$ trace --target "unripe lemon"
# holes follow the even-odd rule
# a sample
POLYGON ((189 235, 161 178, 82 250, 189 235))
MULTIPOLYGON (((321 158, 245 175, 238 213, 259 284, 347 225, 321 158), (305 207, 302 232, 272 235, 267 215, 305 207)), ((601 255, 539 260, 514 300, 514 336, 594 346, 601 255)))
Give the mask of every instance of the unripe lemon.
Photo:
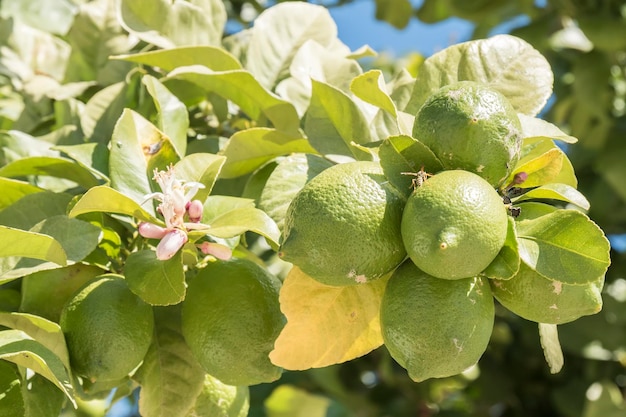
POLYGON ((514 109, 507 99, 499 92, 479 83, 471 81, 462 81, 441 88, 431 95, 417 113, 413 129, 413 136, 430 148, 441 161, 446 170, 459 169, 473 172, 481 176, 494 186, 499 186, 510 174, 519 159, 522 139, 520 122, 514 109))
POLYGON ((476 174, 461 170, 441 171, 425 181, 417 188, 408 199, 402 218, 401 233, 409 257, 420 269, 438 278, 457 279, 476 276, 488 266, 503 246, 507 233, 507 211, 502 199, 490 184, 476 174))
POLYGON ((154 320, 151 306, 132 293, 123 278, 115 275, 105 275, 90 282, 80 289, 65 306, 61 313, 60 324, 65 336, 70 357, 70 364, 76 373, 93 381, 109 381, 122 379, 137 367, 143 359, 151 343, 154 326, 154 320))
POLYGON ((234 259, 230 261, 220 261, 212 262, 198 273, 189 284, 188 291, 182 307, 182 333, 191 350, 206 371, 224 383, 230 385, 252 385, 277 380, 280 376, 283 370, 270 362, 269 353, 285 322, 278 301, 280 281, 256 263, 243 259, 234 259))
POLYGON ((492 280, 491 284, 493 295, 502 305, 515 314, 528 320, 541 323, 560 324, 571 322, 583 316, 595 314, 601 310, 603 305, 601 293, 604 277, 595 282, 579 285, 571 285, 558 281, 548 280, 522 262, 519 272, 509 280, 492 280))
POLYGON ((283 240, 279 254, 283 259, 296 265, 313 278, 327 285, 348 285, 367 282, 380 277, 397 267, 406 256, 400 233, 400 224, 405 198, 386 178, 380 165, 375 162, 360 161, 336 165, 325 170, 308 182, 292 201, 286 214, 283 240))
POLYGON ((492 332, 494 320, 494 303, 487 279, 478 277, 451 281, 436 278, 421 271, 411 262, 407 261, 394 272, 387 285, 381 304, 381 328, 385 345, 394 359, 407 370, 410 377, 417 382, 431 378, 446 377, 460 373, 477 362, 486 349, 492 332))

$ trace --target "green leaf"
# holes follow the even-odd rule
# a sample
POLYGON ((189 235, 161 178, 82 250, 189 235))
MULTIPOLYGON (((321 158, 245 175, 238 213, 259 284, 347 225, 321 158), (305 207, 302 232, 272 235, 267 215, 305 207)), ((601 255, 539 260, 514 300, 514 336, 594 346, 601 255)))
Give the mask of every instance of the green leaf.
POLYGON ((128 284, 129 288, 146 302, 152 305, 171 305, 176 304, 184 299, 186 291, 185 278, 182 263, 182 252, 180 251, 170 259, 165 261, 158 260, 156 257, 156 252, 152 250, 141 250, 130 254, 126 260, 125 269, 125 277, 128 284))
POLYGON ((521 157, 509 178, 509 182, 518 173, 523 171, 523 167, 527 165, 532 169, 539 171, 534 175, 535 178, 532 183, 525 182, 521 187, 529 187, 534 182, 537 186, 542 181, 549 179, 550 182, 567 184, 575 188, 577 187, 577 179, 572 165, 566 154, 549 138, 538 137, 534 138, 528 138, 524 140, 524 144, 522 148, 521 157), (556 174, 554 164, 559 162, 560 158, 560 168, 556 174), (542 162, 547 164, 542 166, 542 162))
POLYGON ((488 39, 471 41, 451 46, 426 59, 420 68, 411 99, 404 111, 415 114, 431 94, 443 86, 463 80, 469 80, 484 83, 503 94, 518 112, 531 116, 536 115, 544 106, 552 93, 553 74, 549 63, 541 54, 525 41, 510 35, 497 35, 488 39))
POLYGON ((586 284, 596 281, 605 274, 610 263, 609 250, 609 243, 601 229, 584 214, 575 210, 562 209, 531 219, 522 219, 517 222, 518 244, 521 259, 532 269, 548 279, 574 285, 586 284))
POLYGON ((214 185, 216 180, 219 175, 226 160, 224 156, 205 153, 189 154, 179 161, 175 166, 176 173, 177 177, 187 182, 198 182, 204 185, 206 188, 199 189, 194 199, 204 201, 211 191, 214 185))
POLYGON ((73 262, 78 262, 82 260, 95 249, 99 242, 101 237, 101 229, 87 222, 64 215, 57 215, 46 219, 42 221, 29 230, 32 232, 44 234, 52 237, 61 244, 67 256, 67 259, 73 262))
POLYGON ((410 0, 376 0, 376 12, 375 16, 377 20, 386 21, 397 29, 403 29, 408 25, 413 13, 413 9, 410 0))
POLYGON ((412 137, 405 135, 399 135, 397 136, 392 136, 384 140, 379 149, 379 156, 381 164, 385 174, 396 188, 408 195, 412 189, 412 180, 416 177, 402 173, 418 173, 423 167, 425 172, 433 174, 443 169, 442 164, 428 147, 412 137))
POLYGON ((222 151, 223 155, 227 158, 220 174, 221 178, 233 178, 247 174, 255 170, 267 162, 279 156, 295 153, 316 153, 315 149, 310 145, 307 139, 300 136, 293 136, 273 129, 263 128, 250 128, 233 134, 222 151))
POLYGON ((0 193, 0 211, 13 204, 25 196, 35 193, 38 193, 44 191, 42 189, 26 182, 0 177, 0 188, 2 189, 2 193, 0 193))
POLYGON ((265 409, 268 417, 326 417, 331 403, 330 399, 319 395, 311 394, 304 390, 288 384, 283 384, 274 389, 269 397, 267 397, 264 403, 265 409))
POLYGON ((525 138, 540 138, 539 137, 557 140, 571 144, 576 143, 578 139, 563 132, 556 126, 546 121, 536 117, 532 117, 521 113, 518 115, 522 128, 522 137, 525 138))
POLYGON ((358 97, 364 101, 380 108, 388 113, 395 118, 397 118, 397 110, 394 103, 386 92, 382 71, 378 70, 371 70, 354 78, 350 87, 351 91, 358 97))
POLYGON ((50 236, 43 234, 11 228, 4 226, 0 226, 0 257, 10 257, 15 256, 31 258, 48 261, 61 265, 65 265, 67 261, 67 257, 63 248, 59 242, 50 236))
POLYGON ((3 17, 11 16, 18 19, 32 27, 57 35, 65 35, 69 30, 74 18, 75 7, 70 1, 64 0, 31 0, 27 2, 16 0, 4 0, 2 6, 3 17))
POLYGON ((16 313, 0 312, 0 325, 16 330, 21 330, 30 337, 40 343, 57 356, 68 370, 70 369, 70 360, 63 332, 60 326, 56 323, 35 315, 23 313, 16 313))
POLYGON ((161 225, 163 222, 154 217, 140 206, 137 202, 123 194, 107 186, 99 186, 88 190, 74 206, 69 213, 69 217, 75 217, 85 213, 98 212, 112 213, 131 216, 139 220, 161 225))
POLYGON ((304 122, 304 129, 312 146, 324 155, 334 154, 351 156, 359 158, 364 156, 363 152, 352 146, 353 142, 357 144, 365 144, 372 141, 367 121, 358 106, 348 95, 328 84, 312 80, 312 95, 309 107, 304 122))
POLYGON ((304 154, 294 154, 278 161, 278 164, 267 180, 259 198, 259 208, 266 212, 277 224, 280 230, 282 230, 287 209, 293 198, 307 182, 325 169, 331 167, 332 163, 325 159, 316 155, 304 154))
POLYGON ((162 50, 157 50, 127 55, 119 55, 110 58, 115 59, 128 61, 160 68, 165 71, 171 71, 182 66, 200 65, 204 66, 214 71, 225 71, 242 69, 241 63, 231 54, 222 48, 204 45, 196 46, 180 47, 162 50))
POLYGON ((586 400, 582 413, 582 417, 619 417, 623 416, 626 409, 622 392, 619 386, 610 381, 603 381, 599 382, 594 382, 587 391, 586 400))
POLYGON ((141 415, 147 417, 186 417, 189 410, 193 405, 203 386, 205 372, 192 354, 182 335, 180 327, 180 310, 178 306, 163 308, 155 308, 155 336, 141 366, 134 377, 140 384, 139 407, 141 415))
POLYGON ((496 257, 486 269, 481 273, 492 279, 507 280, 513 278, 519 270, 520 266, 520 258, 514 221, 512 217, 508 217, 508 223, 507 236, 504 245, 496 257))
POLYGON ((283 78, 287 77, 288 69, 294 56, 300 47, 308 40, 313 40, 325 47, 332 45, 337 39, 337 29, 336 25, 327 9, 321 6, 298 2, 287 2, 278 4, 266 10, 255 19, 255 24, 251 31, 251 36, 247 50, 246 59, 246 67, 264 87, 271 89, 283 78))
POLYGON ((102 89, 93 95, 86 104, 84 109, 81 114, 80 122, 83 133, 89 142, 108 143, 111 137, 116 122, 122 113, 127 104, 128 84, 124 82, 118 82, 102 89))
POLYGON ((5 360, 30 369, 36 373, 41 375, 51 382, 64 393, 72 404, 76 407, 76 403, 73 394, 73 388, 71 384, 69 376, 61 360, 52 352, 44 346, 30 337, 25 333, 19 330, 6 330, 0 332, 0 358, 5 360))
POLYGON ((180 158, 186 154, 187 137, 187 131, 189 127, 189 117, 186 106, 175 96, 157 79, 149 75, 144 75, 142 82, 146 86, 147 90, 152 97, 157 111, 158 128, 169 137, 180 158))
POLYGON ((558 175, 561 172, 565 155, 559 148, 553 148, 537 157, 517 165, 514 171, 504 184, 509 184, 517 173, 524 172, 528 175, 527 179, 519 185, 525 188, 530 188, 540 186, 552 182, 558 175))
POLYGON ((573 204, 585 210, 589 210, 590 204, 584 195, 574 188, 567 184, 551 183, 531 190, 527 192, 514 200, 514 202, 519 202, 531 200, 540 200, 544 199, 549 200, 558 200, 573 204))
POLYGON ((41 156, 20 159, 12 162, 0 168, 0 176, 7 177, 20 177, 32 175, 41 176, 50 176, 67 179, 75 182, 85 188, 89 188, 100 184, 100 181, 87 169, 72 161, 66 159, 41 156))
POLYGON ((238 105, 251 119, 259 121, 265 117, 270 120, 276 129, 288 133, 297 134, 300 122, 295 109, 292 104, 281 99, 261 86, 258 81, 249 72, 242 70, 215 72, 203 66, 193 65, 195 66, 182 67, 171 72, 164 82, 167 86, 169 80, 182 80, 195 84, 206 92, 213 92, 238 105))
POLYGON ((65 397, 63 392, 57 389, 54 384, 42 376, 36 374, 26 380, 27 383, 21 385, 22 390, 22 394, 26 408, 26 417, 44 417, 60 415, 65 402, 65 397))
POLYGON ((6 361, 0 361, 0 391, 2 395, 0 398, 0 417, 6 417, 25 416, 25 411, 24 400, 21 391, 21 383, 16 366, 6 361))
POLYGON ((177 46, 200 45, 216 45, 220 43, 226 20, 226 11, 222 2, 217 0, 196 0, 192 2, 181 0, 121 0, 119 8, 119 16, 122 27, 142 40, 165 49, 177 46))
POLYGON ((111 187, 130 197, 137 202, 143 202, 146 195, 152 192, 150 180, 153 168, 164 169, 171 163, 175 163, 178 159, 171 140, 141 115, 131 109, 125 109, 115 126, 111 140, 110 163, 110 169, 111 187))
POLYGON ((99 143, 85 143, 83 144, 60 146, 55 146, 54 149, 66 154, 80 165, 90 170, 95 176, 108 182, 109 160, 109 151, 106 145, 99 143))
POLYGON ((555 324, 538 323, 538 325, 540 340, 546 361, 548 363, 551 373, 554 374, 558 373, 562 368, 564 363, 564 359, 559 340, 558 335, 557 325, 555 324))

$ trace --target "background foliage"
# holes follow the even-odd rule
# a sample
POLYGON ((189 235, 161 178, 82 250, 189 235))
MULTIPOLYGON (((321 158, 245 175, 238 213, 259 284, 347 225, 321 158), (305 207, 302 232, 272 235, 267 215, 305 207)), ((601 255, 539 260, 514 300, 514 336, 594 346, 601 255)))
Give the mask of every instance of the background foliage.
MULTIPOLYGON (((109 56, 140 52, 148 42, 167 49, 172 43, 220 43, 223 28, 210 19, 190 22, 190 30, 181 35, 175 30, 177 21, 164 22, 127 2, 123 27, 118 24, 114 1, 5 0, 1 1, 0 122, 2 149, 0 167, 27 156, 44 158, 52 153, 45 143, 67 146, 79 143, 83 136, 92 137, 93 148, 76 150, 71 157, 88 161, 85 166, 109 166, 97 149, 112 136, 128 138, 128 132, 115 131, 117 119, 122 115, 125 127, 142 123, 142 113, 174 139, 190 128, 197 137, 188 143, 172 141, 171 155, 188 146, 199 152, 220 150, 222 138, 232 137, 226 155, 238 155, 236 145, 264 139, 277 145, 276 155, 281 155, 287 142, 293 151, 306 151, 306 145, 290 137, 268 137, 268 131, 254 130, 250 133, 230 136, 249 121, 242 117, 220 124, 228 110, 225 101, 213 96, 211 111, 192 105, 189 126, 177 124, 176 112, 187 110, 163 91, 157 79, 134 68, 133 59, 168 70, 184 64, 149 52, 138 58, 109 60, 109 56), (160 107, 173 109, 171 121, 155 119, 160 107), (125 107, 136 109, 138 113, 121 111, 125 107), (205 34, 203 39, 188 38, 205 34)), ((545 364, 535 325, 498 308, 492 342, 477 368, 456 377, 414 384, 382 348, 346 364, 301 372, 286 372, 278 382, 251 387, 251 416, 528 416, 617 417, 626 414, 626 254, 614 250, 604 293, 604 311, 559 327, 566 363, 560 374, 551 375, 545 364)), ((581 141, 567 150, 579 180, 579 188, 591 201, 590 217, 612 236, 615 248, 626 233, 626 24, 626 1, 550 0, 539 7, 533 0, 426 0, 416 9, 408 0, 376 1, 376 17, 402 29, 412 18, 431 24, 453 16, 475 22, 474 38, 485 38, 495 26, 521 15, 527 16, 526 23, 511 32, 531 43, 550 61, 555 77, 554 95, 544 116, 581 141)), ((239 70, 239 64, 222 55, 207 59, 214 71, 232 71, 229 75, 184 71, 169 75, 163 83, 184 97, 185 104, 197 103, 197 89, 184 88, 186 81, 207 86, 239 85, 254 90, 258 85, 239 70)), ((254 195, 254 183, 239 174, 252 172, 261 163, 230 158, 213 190, 219 194, 254 195)), ((69 179, 87 189, 99 183, 98 172, 75 168, 75 164, 60 165, 41 164, 43 172, 55 174, 54 182, 41 175, 39 186, 48 189, 63 188, 57 177, 69 179)), ((264 115, 285 132, 296 126, 298 117, 276 109, 281 103, 256 102, 237 97, 248 115, 264 115)), ((248 70, 268 75, 258 80, 263 87, 274 88, 285 75, 278 56, 275 61, 250 56, 248 70)), ((264 7, 257 2, 229 1, 222 12, 245 28, 264 7)), ((17 207, 12 212, 0 211, 0 223, 26 229, 43 219, 21 218, 17 207)), ((331 79, 334 65, 349 73, 351 62, 335 61, 319 52, 320 71, 331 79)), ((17 284, 2 286, 0 301, 5 311, 15 310, 17 284)), ((142 195, 147 185, 112 177, 130 195, 142 195)), ((373 62, 373 66, 386 68, 387 78, 397 76, 406 61, 373 62)), ((81 251, 96 246, 87 226, 72 256, 81 257, 81 251)), ((13 165, 14 172, 0 171, 3 190, 14 190, 17 185, 7 178, 20 175, 19 166, 13 165)), ((102 257, 117 258, 114 241, 110 246, 100 245, 102 257)), ((319 43, 330 42, 326 28, 318 28, 319 43)), ((297 92, 298 80, 292 78, 281 86, 297 92)), ((0 206, 10 206, 9 192, 0 194, 0 206)), ((419 60, 413 60, 408 68, 414 75, 419 69, 419 60)), ((60 197, 46 196, 46 207, 51 208, 60 197)), ((113 164, 128 165, 119 155, 112 154, 113 164)), ((320 83, 317 96, 332 95, 320 83)), ((124 231, 113 230, 108 237, 113 240, 124 231)), ((304 110, 294 98, 297 113, 304 110)), ((332 113, 321 102, 319 110, 332 113)), ((20 188, 14 192, 28 194, 29 190, 20 188)), ((69 202, 57 201, 60 208, 69 202)), ((341 1, 328 7, 341 7, 341 1)), ((230 90, 220 94, 237 94, 230 90)))

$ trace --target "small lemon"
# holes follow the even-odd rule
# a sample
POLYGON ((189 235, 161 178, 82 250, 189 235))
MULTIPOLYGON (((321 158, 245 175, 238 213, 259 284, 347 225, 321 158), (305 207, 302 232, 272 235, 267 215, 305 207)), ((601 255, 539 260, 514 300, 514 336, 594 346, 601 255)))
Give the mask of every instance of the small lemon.
POLYGON ((392 357, 407 370, 412 379, 419 382, 431 378, 446 377, 460 373, 477 362, 486 349, 492 332, 494 320, 494 303, 487 279, 478 277, 458 280, 442 280, 429 275, 420 270, 411 262, 407 261, 394 272, 387 285, 381 304, 381 326, 384 342, 392 357))
POLYGON ((418 267, 427 273, 439 278, 450 279, 466 278, 475 276, 485 269, 497 255, 504 243, 507 233, 507 211, 502 199, 489 183, 477 175, 470 172, 458 170, 440 172, 423 182, 409 198, 402 217, 401 230, 403 240, 409 257, 418 267))
POLYGON ((382 276, 397 267, 406 256, 400 232, 400 224, 405 198, 386 178, 380 165, 376 162, 361 161, 339 164, 327 169, 308 182, 292 201, 286 214, 283 239, 279 254, 283 260, 293 263, 314 279, 329 285, 347 285, 364 283, 382 276))

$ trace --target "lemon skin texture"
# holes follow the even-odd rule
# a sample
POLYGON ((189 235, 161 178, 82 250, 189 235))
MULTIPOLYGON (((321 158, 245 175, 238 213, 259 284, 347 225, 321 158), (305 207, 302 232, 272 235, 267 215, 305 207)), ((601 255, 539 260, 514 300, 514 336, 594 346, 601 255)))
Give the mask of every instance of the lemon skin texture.
POLYGON ((122 277, 111 275, 105 275, 86 284, 68 301, 61 313, 60 324, 65 336, 70 357, 70 364, 76 373, 93 381, 110 381, 122 379, 130 373, 140 364, 148 350, 152 340, 154 325, 154 319, 151 306, 132 293, 122 277))
POLYGON ((477 82, 469 81, 462 81, 441 88, 430 96, 417 113, 413 129, 413 136, 430 148, 440 160, 446 170, 461 169, 473 172, 481 176, 494 186, 499 186, 511 173, 520 157, 522 139, 520 122, 513 107, 501 93, 477 82))
POLYGON ((487 279, 479 277, 456 280, 442 280, 429 275, 420 270, 411 262, 407 261, 394 272, 387 285, 382 301, 380 314, 382 333, 385 345, 393 358, 408 371, 410 378, 418 382, 431 378, 439 378, 455 375, 476 364, 486 349, 492 332, 494 320, 494 303, 487 279))
POLYGON ((506 308, 517 315, 528 320, 540 323, 561 324, 571 322, 583 316, 597 314, 602 308, 603 303, 601 293, 604 281, 604 276, 595 282, 582 285, 570 285, 557 281, 550 280, 542 276, 522 262, 519 272, 509 280, 491 280, 491 286, 494 297, 506 308))
POLYGON ((470 172, 459 170, 441 171, 428 179, 411 194, 404 210, 401 226, 401 233, 409 257, 420 269, 436 277, 446 279, 458 279, 476 276, 487 267, 496 256, 504 244, 507 233, 507 210, 500 196, 489 183, 477 175, 470 172))
POLYGON ((293 199, 286 214, 283 238, 279 254, 282 259, 296 265, 304 272, 321 283, 338 286, 365 283, 381 277, 399 265, 406 256, 400 232, 402 212, 406 199, 386 178, 380 165, 376 162, 361 161, 340 164, 326 169, 307 183, 293 199))
POLYGON ((269 359, 269 352, 273 349, 274 343, 285 323, 285 319, 280 310, 278 298, 280 281, 259 265, 251 261, 243 259, 235 259, 228 261, 217 261, 211 263, 203 269, 190 281, 187 294, 182 306, 182 333, 193 354, 208 373, 228 385, 252 385, 274 381, 280 377, 282 369, 272 364, 269 359))

